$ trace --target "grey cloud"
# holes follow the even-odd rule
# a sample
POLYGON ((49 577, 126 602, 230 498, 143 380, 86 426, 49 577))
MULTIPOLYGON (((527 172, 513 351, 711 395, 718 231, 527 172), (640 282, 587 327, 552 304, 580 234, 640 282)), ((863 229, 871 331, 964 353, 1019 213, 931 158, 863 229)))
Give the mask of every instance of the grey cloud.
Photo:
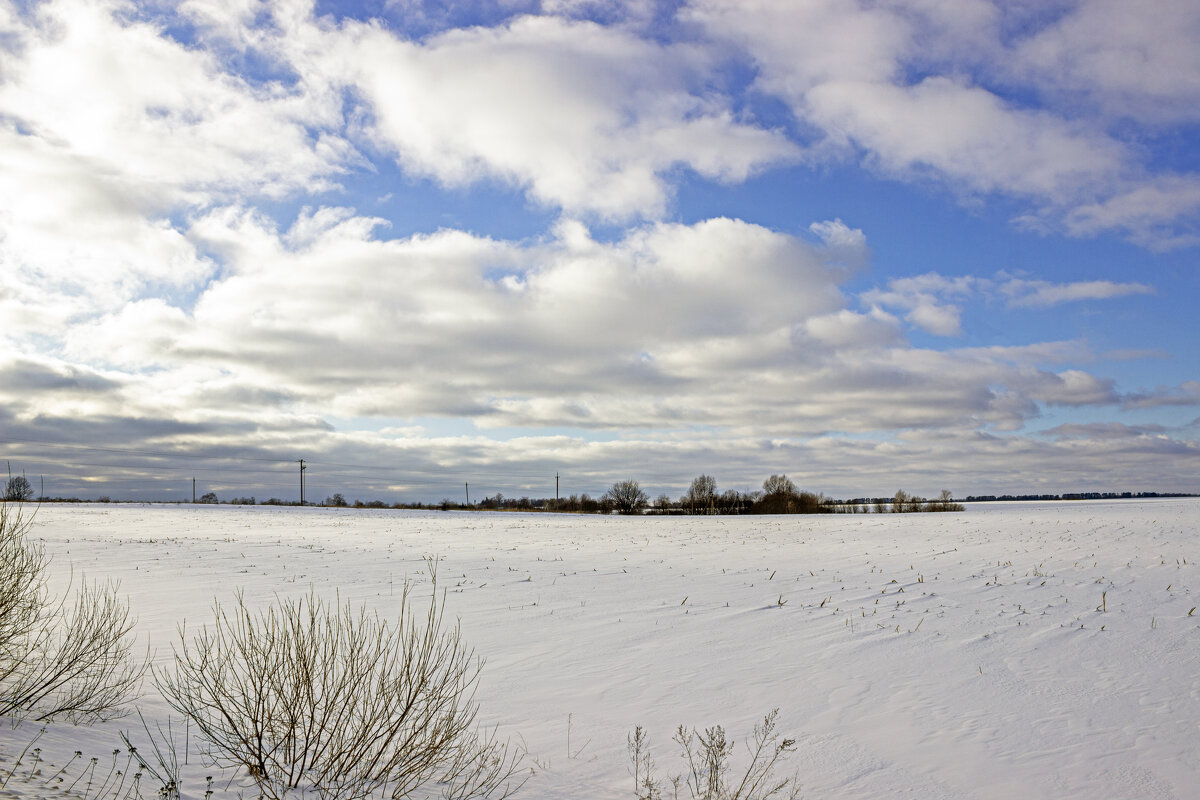
POLYGON ((1187 406, 1200 405, 1200 381, 1190 380, 1183 382, 1179 387, 1158 387, 1152 391, 1129 393, 1123 397, 1123 407, 1131 409, 1140 409, 1171 406, 1187 406))
POLYGON ((72 365, 50 365, 24 359, 19 359, 0 366, 0 391, 19 397, 48 392, 84 393, 89 394, 115 392, 121 388, 121 382, 111 379, 84 367, 72 365))
POLYGON ((1041 431, 1042 435, 1063 439, 1121 439, 1151 435, 1159 435, 1171 432, 1168 427, 1152 424, 1144 425, 1130 425, 1112 422, 1110 423, 1066 423, 1041 431))

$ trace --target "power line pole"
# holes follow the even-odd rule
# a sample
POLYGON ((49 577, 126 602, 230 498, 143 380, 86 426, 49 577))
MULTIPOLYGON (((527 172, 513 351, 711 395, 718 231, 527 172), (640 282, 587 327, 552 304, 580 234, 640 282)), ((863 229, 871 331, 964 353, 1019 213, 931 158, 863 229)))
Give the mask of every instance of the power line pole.
POLYGON ((556 480, 556 507, 559 501, 559 475, 556 471, 555 482, 556 480))
POLYGON ((300 472, 300 505, 302 506, 305 504, 304 499, 304 472, 307 468, 303 458, 298 460, 300 472))
POLYGON ((466 500, 466 506, 470 507, 469 494, 469 483, 465 482, 464 484, 466 500))
POLYGON ((196 502, 196 480, 193 476, 192 483, 192 503, 195 504, 196 502))

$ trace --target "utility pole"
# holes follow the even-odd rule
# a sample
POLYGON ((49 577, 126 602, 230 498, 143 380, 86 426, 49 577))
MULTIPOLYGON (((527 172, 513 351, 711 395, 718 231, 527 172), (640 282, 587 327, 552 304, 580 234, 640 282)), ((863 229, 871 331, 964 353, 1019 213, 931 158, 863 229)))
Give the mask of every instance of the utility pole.
POLYGON ((303 458, 298 460, 300 472, 300 505, 304 506, 304 472, 307 468, 303 458))
POLYGON ((556 506, 558 505, 559 499, 559 475, 556 471, 555 481, 556 479, 556 506))
POLYGON ((469 483, 465 482, 464 484, 466 500, 466 506, 470 507, 469 494, 469 483))
POLYGON ((196 480, 193 476, 192 483, 192 503, 195 504, 196 502, 196 480))

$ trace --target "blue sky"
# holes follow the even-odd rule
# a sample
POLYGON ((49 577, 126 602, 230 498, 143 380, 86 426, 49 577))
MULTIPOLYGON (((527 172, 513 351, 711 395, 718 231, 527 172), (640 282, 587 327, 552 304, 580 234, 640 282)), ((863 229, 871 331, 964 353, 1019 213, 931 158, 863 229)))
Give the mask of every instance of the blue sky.
POLYGON ((0 447, 13 469, 45 478, 47 494, 164 499, 191 497, 191 478, 222 496, 296 497, 298 458, 308 461, 309 496, 426 500, 459 493, 549 496, 558 473, 564 493, 601 492, 616 479, 636 477, 654 494, 678 495, 696 474, 713 473, 722 488, 755 489, 772 472, 833 496, 1100 490, 1199 490, 1200 355, 1193 310, 1200 299, 1200 7, 1162 1, 1151 15, 1116 0, 1038 3, 941 0, 435 3, 206 0, 171 2, 0 2, 0 447))

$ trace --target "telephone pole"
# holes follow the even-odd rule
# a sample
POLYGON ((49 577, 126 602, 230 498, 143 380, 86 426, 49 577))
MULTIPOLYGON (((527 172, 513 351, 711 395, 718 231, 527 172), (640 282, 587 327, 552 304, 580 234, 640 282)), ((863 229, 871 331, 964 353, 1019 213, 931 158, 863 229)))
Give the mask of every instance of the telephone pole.
POLYGON ((555 497, 556 501, 556 507, 559 501, 559 475, 556 471, 555 482, 556 480, 556 493, 555 497))
POLYGON ((300 505, 302 506, 305 504, 304 499, 304 472, 307 468, 303 458, 298 460, 300 472, 300 505))
POLYGON ((470 507, 469 494, 469 483, 465 482, 464 484, 466 500, 466 506, 470 507))
POLYGON ((193 476, 192 483, 192 503, 195 504, 196 502, 196 480, 193 476))

